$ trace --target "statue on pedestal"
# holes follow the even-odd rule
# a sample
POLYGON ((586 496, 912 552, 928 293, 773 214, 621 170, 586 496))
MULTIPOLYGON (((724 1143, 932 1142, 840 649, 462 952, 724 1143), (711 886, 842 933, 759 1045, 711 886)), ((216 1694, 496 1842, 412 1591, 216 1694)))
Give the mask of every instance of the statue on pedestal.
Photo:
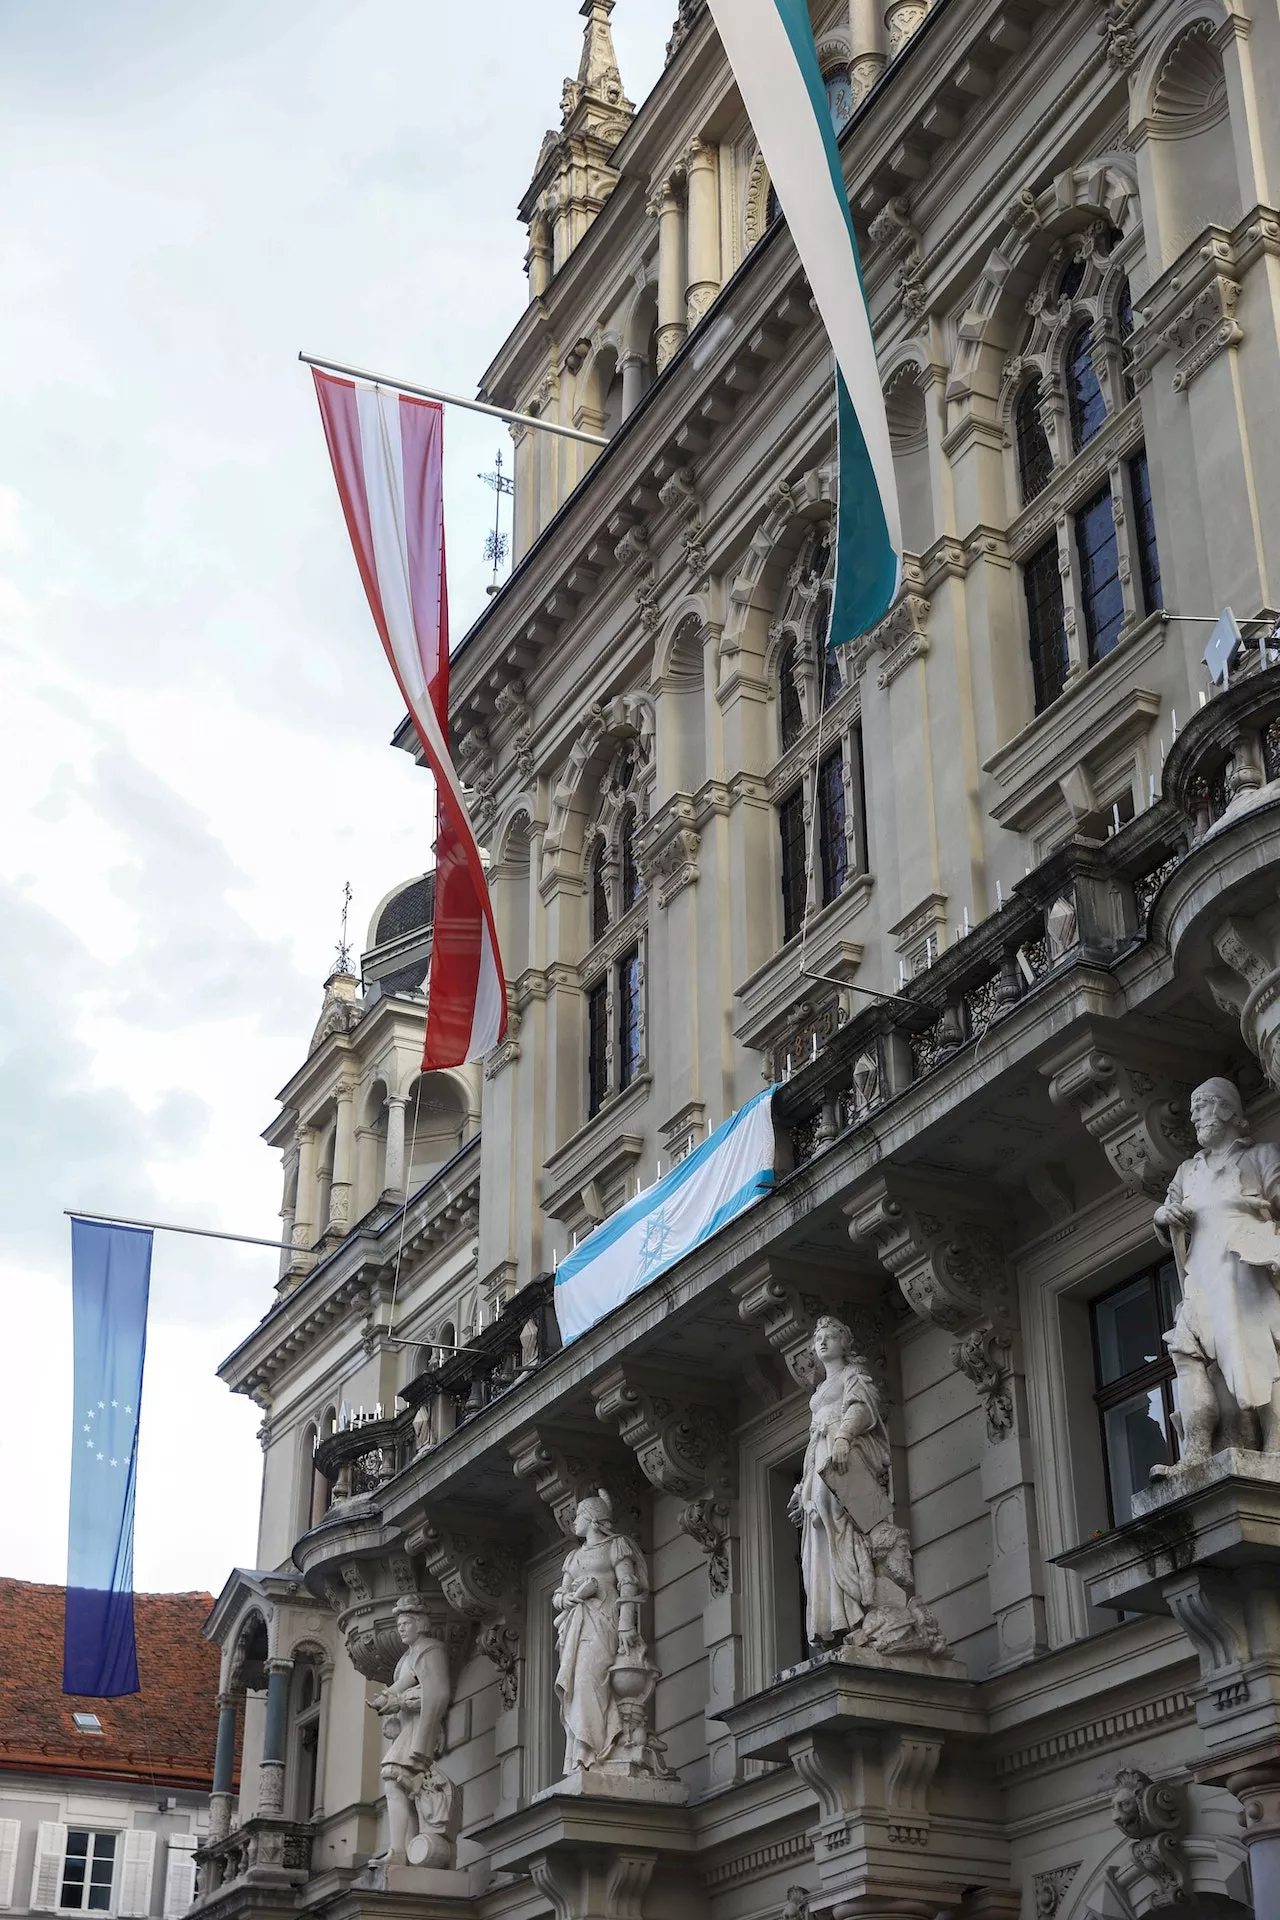
POLYGON ((568 1553, 553 1603, 560 1660, 555 1682, 566 1736, 565 1775, 591 1770, 626 1776, 672 1777, 662 1758, 663 1746, 651 1728, 651 1703, 658 1675, 640 1631, 640 1609, 650 1590, 644 1556, 638 1544, 615 1530, 610 1495, 604 1490, 579 1502, 572 1527, 580 1543, 568 1553))
POLYGON ((444 1641, 435 1634, 423 1599, 406 1595, 396 1603, 397 1629, 406 1650, 399 1660, 390 1686, 377 1694, 369 1704, 381 1717, 384 1738, 391 1743, 379 1771, 385 1787, 389 1838, 384 1865, 449 1868, 455 1863, 456 1839, 461 1816, 461 1792, 438 1765, 452 1692, 448 1655, 444 1641))
POLYGON ((1152 1477, 1167 1477, 1208 1461, 1215 1450, 1232 1447, 1280 1453, 1280 1146, 1254 1144, 1237 1087, 1225 1078, 1212 1078, 1197 1088, 1191 1097, 1191 1116, 1201 1151, 1181 1165, 1154 1217, 1158 1232, 1173 1246, 1183 1294, 1173 1328, 1164 1336, 1176 1367, 1183 1447, 1178 1465, 1154 1467, 1152 1477))
POLYGON ((851 1330, 839 1320, 826 1315, 817 1322, 811 1347, 820 1375, 810 1401, 811 1426, 802 1474, 788 1511, 802 1529, 801 1559, 808 1640, 812 1645, 862 1647, 881 1654, 914 1653, 945 1655, 950 1652, 935 1618, 915 1595, 909 1535, 894 1522, 889 1445, 877 1388, 865 1361, 854 1351, 851 1330))

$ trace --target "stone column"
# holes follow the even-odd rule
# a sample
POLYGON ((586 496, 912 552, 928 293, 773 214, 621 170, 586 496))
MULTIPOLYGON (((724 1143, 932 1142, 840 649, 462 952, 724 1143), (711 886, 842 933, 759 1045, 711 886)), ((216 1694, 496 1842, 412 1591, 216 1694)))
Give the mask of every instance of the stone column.
POLYGON ((406 1097, 389 1095, 387 1101, 387 1140, 383 1191, 402 1195, 405 1181, 405 1150, 406 1138, 405 1123, 406 1097))
POLYGON ((687 332, 685 297, 685 215, 679 175, 674 175, 658 186, 649 203, 649 211, 659 223, 658 319, 657 370, 661 371, 679 349, 687 332))
POLYGON ((289 1691, 292 1673, 292 1661, 272 1657, 266 1662, 268 1677, 265 1729, 260 1775, 258 1813, 268 1817, 279 1817, 283 1814, 289 1691))
POLYGON ((1260 1767, 1231 1777, 1227 1785, 1242 1801, 1241 1818, 1249 1861, 1255 1912, 1260 1916, 1280 1913, 1280 1768, 1260 1767))
POLYGON ((855 106, 870 90, 885 64, 884 37, 880 0, 850 0, 850 40, 851 46, 850 77, 853 102, 855 106))
POLYGON ((644 354, 628 353, 622 358, 621 365, 623 383, 622 402, 622 416, 624 420, 635 410, 643 396, 647 362, 644 354))
POLYGON ((316 1129, 308 1124, 300 1124, 297 1130, 299 1165, 292 1237, 298 1252, 293 1260, 296 1266, 311 1264, 310 1250, 313 1244, 316 1215, 316 1163, 318 1142, 316 1129))
POLYGON ((228 1691, 217 1696, 218 1720, 210 1811, 210 1839, 214 1841, 224 1838, 230 1832, 236 1724, 236 1697, 228 1691))
POLYGON ((888 48, 888 58, 893 59, 919 27, 930 9, 931 0, 888 0, 884 14, 888 48))
POLYGON ((354 1086, 345 1082, 339 1085, 336 1095, 337 1106, 333 1170, 329 1202, 329 1233, 345 1233, 351 1218, 351 1193, 354 1155, 354 1086))
POLYGON ((687 326, 692 330, 700 321, 714 300, 721 284, 718 176, 718 148, 695 138, 686 157, 688 224, 687 266, 688 280, 685 296, 687 326))

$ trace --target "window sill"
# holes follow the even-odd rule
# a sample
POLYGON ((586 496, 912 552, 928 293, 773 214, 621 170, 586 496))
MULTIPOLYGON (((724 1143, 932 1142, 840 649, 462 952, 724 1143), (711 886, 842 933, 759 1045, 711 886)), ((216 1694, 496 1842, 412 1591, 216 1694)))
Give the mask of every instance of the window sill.
MULTIPOLYGON (((762 1051, 774 1044, 793 1022, 797 1002, 823 990, 799 976, 798 967, 802 935, 797 933, 760 969, 735 990, 735 1000, 741 1004, 742 1018, 734 1028, 734 1037, 749 1049, 762 1051)), ((839 897, 810 919, 806 947, 806 961, 816 973, 852 982, 862 959, 865 947, 849 937, 854 922, 868 905, 875 885, 873 876, 863 872, 852 877, 839 897)))
POLYGON ((1079 765, 1087 775, 1102 761, 1146 738, 1160 712, 1160 694, 1134 683, 1134 676, 1162 652, 1168 628, 1158 613, 1135 625, 1104 660, 1093 666, 983 766, 996 788, 990 812, 998 824, 1014 831, 1032 833, 1063 803, 1059 781, 1079 765))
POLYGON ((540 1181, 539 1200, 543 1212, 552 1219, 572 1218, 578 1211, 590 1216, 593 1210, 585 1204, 584 1191, 593 1185, 606 1185, 638 1164, 646 1148, 646 1135, 634 1125, 648 1100, 652 1077, 646 1070, 622 1093, 613 1097, 547 1161, 540 1181))

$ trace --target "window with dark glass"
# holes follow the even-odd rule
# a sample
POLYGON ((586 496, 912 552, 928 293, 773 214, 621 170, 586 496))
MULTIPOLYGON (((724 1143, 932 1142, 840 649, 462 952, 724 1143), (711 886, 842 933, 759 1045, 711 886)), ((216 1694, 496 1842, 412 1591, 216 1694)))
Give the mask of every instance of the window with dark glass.
POLYGON ((618 966, 618 1029, 619 1089, 624 1090, 634 1081, 640 1065, 640 967, 639 952, 637 947, 623 957, 618 966))
POLYGON ((608 1089, 608 990, 606 981, 601 980, 588 992, 588 1112, 590 1117, 599 1112, 604 1103, 608 1089))
POLYGON ((1133 512, 1133 532, 1143 589, 1144 611, 1150 615, 1163 606, 1162 585, 1154 516, 1148 458, 1144 449, 1129 461, 1129 471, 1133 512))
POLYGON ((779 806, 779 821, 781 840, 784 938, 790 940, 800 929, 803 920, 806 894, 806 851, 803 790, 798 789, 779 806))
POLYGON ((823 708, 824 712, 838 700, 843 690, 843 686, 837 654, 834 649, 826 649, 823 655, 823 708))
POLYGON ((1062 693, 1069 666, 1066 639, 1063 592, 1056 537, 1047 542, 1028 559, 1023 568, 1036 708, 1039 713, 1062 693))
POLYGON ((1108 485, 1077 512, 1075 527, 1080 569, 1082 608, 1088 640, 1088 656, 1091 665, 1102 659, 1116 646, 1124 620, 1124 604, 1119 572, 1119 559, 1113 500, 1108 485))
POLYGON ((819 842, 822 884, 822 905, 828 905, 840 895, 846 885, 849 864, 846 825, 846 800, 843 753, 838 749, 823 759, 818 772, 819 842))
POLYGON ((59 1904, 62 1909, 106 1912, 110 1910, 117 1837, 114 1833, 68 1829, 59 1904))
POLYGON ((607 848, 602 839, 596 848, 592 862, 591 905, 591 936, 593 943, 603 937, 609 925, 609 908, 606 878, 607 848))
POLYGON ((636 903, 640 896, 640 876, 635 852, 636 812, 635 807, 628 807, 623 814, 620 828, 622 877, 622 908, 624 912, 636 903))
POLYGON ((765 215, 766 227, 771 225, 781 214, 781 205, 775 189, 770 183, 767 194, 765 215))
POLYGON ((1162 1336, 1172 1325, 1180 1297, 1176 1265, 1170 1260, 1098 1298, 1092 1306, 1096 1391, 1112 1524, 1122 1525, 1132 1518, 1133 1496, 1147 1487, 1152 1466, 1171 1462, 1176 1456, 1176 1436, 1171 1422, 1174 1411, 1174 1366, 1162 1336))
POLYGON ((796 678, 797 652, 795 641, 790 641, 783 651, 778 670, 779 721, 781 742, 784 751, 804 732, 805 721, 796 678))
POLYGON ((1086 270, 1084 260, 1077 257, 1067 264, 1063 271, 1058 284, 1058 298, 1060 302, 1073 300, 1083 282, 1086 270))
POLYGON ((1019 397, 1015 413, 1015 435, 1020 484, 1023 503, 1030 503, 1048 483, 1052 473, 1052 456, 1048 439, 1040 414, 1041 387, 1038 378, 1027 383, 1019 397))
POLYGON ((1126 401, 1133 399, 1136 391, 1133 375, 1130 342, 1134 329, 1134 316, 1129 282, 1127 276, 1122 282, 1116 308, 1117 326, 1121 347, 1123 393, 1126 401))
POLYGON ((1105 422, 1106 414, 1105 402, 1094 368, 1092 354, 1092 330, 1087 324, 1076 333, 1068 349, 1066 371, 1066 379, 1073 446, 1077 453, 1095 436, 1105 422))

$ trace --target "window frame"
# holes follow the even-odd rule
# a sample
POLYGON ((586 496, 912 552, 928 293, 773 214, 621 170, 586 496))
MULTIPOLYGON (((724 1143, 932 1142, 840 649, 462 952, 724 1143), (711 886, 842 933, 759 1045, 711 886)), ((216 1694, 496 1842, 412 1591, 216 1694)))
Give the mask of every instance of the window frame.
POLYGON ((121 1833, 120 1829, 72 1827, 68 1822, 61 1866, 59 1872, 58 1912, 69 1914, 102 1913, 113 1914, 116 1909, 116 1879, 123 1855, 119 1844, 121 1833), (92 1891, 92 1872, 97 1860, 97 1841, 108 1840, 111 1844, 111 1870, 106 1885, 107 1900, 104 1905, 93 1906, 83 1899, 77 1904, 69 1904, 65 1898, 67 1883, 67 1866, 70 1859, 72 1837, 83 1833, 89 1843, 84 1856, 85 1870, 81 1892, 92 1891))
POLYGON ((1176 1369, 1169 1351, 1103 1385, 1103 1370, 1098 1318, 1100 1308, 1144 1280, 1154 1296, 1157 1324, 1161 1338, 1172 1324, 1172 1314, 1165 1321, 1163 1279, 1171 1274, 1176 1278, 1176 1262, 1170 1257, 1141 1268, 1103 1290, 1088 1302, 1094 1381, 1094 1404, 1096 1408, 1108 1515, 1112 1528, 1129 1522, 1131 1514, 1122 1521, 1116 1519, 1115 1485, 1107 1432, 1107 1415, 1138 1395, 1160 1389, 1170 1464, 1179 1457, 1178 1435, 1172 1422, 1176 1407, 1176 1369))

